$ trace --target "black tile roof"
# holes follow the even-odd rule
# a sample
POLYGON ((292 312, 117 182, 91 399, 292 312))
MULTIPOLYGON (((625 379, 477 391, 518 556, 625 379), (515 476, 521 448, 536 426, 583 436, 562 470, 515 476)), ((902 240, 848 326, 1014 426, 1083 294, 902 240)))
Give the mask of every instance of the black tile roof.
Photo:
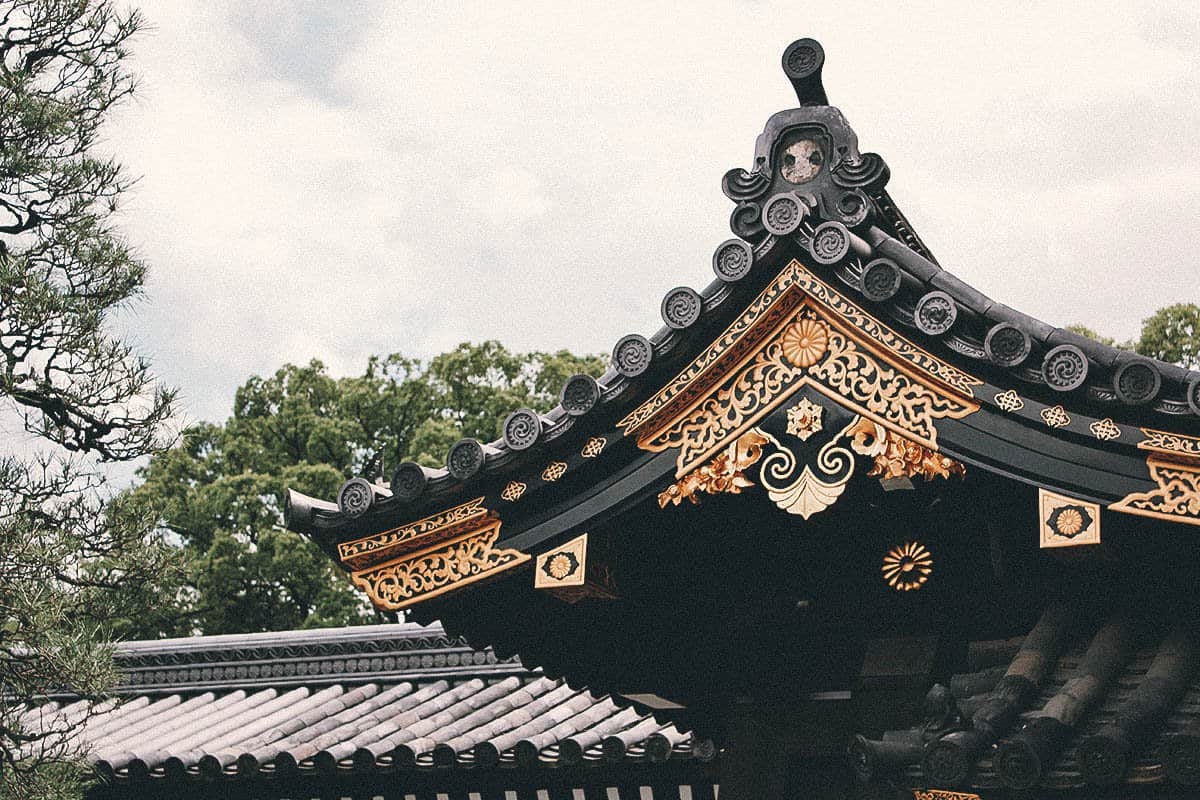
POLYGON ((434 626, 403 624, 311 631, 209 637, 123 644, 116 655, 125 679, 115 696, 96 705, 65 696, 28 710, 22 721, 35 729, 76 723, 92 712, 70 737, 70 747, 85 753, 102 779, 115 785, 219 780, 238 781, 446 769, 560 768, 688 761, 700 765, 715 756, 713 747, 628 699, 599 696, 495 656, 490 650, 476 651, 434 626))
MULTIPOLYGON (((449 451, 446 467, 431 469, 409 462, 400 465, 387 485, 360 479, 346 484, 335 503, 290 493, 286 518, 290 527, 307 534, 341 527, 367 512, 442 498, 476 477, 510 472, 531 451, 565 435, 588 417, 609 418, 644 398, 664 373, 709 343, 712 328, 754 286, 759 286, 798 255, 824 278, 848 287, 865 308, 940 356, 989 377, 997 386, 1014 386, 1049 403, 1067 402, 1099 418, 1114 415, 1133 422, 1200 432, 1200 373, 1115 348, 1040 321, 983 295, 940 266, 886 190, 891 173, 880 155, 859 152, 857 137, 839 110, 828 104, 818 71, 801 78, 785 58, 784 71, 795 88, 802 107, 775 113, 757 140, 752 169, 733 168, 722 178, 722 190, 735 204, 730 225, 736 237, 717 246, 713 259, 714 280, 699 291, 682 286, 669 291, 661 305, 663 324, 653 335, 628 334, 615 343, 610 369, 597 381, 583 375, 571 377, 563 387, 559 405, 544 415, 520 408, 507 420, 500 439, 487 443, 464 438, 449 451), (784 179, 777 168, 782 137, 807 125, 818 126, 835 140, 836 161, 810 182, 799 186, 784 179)), ((804 53, 803 63, 823 65, 825 53, 814 40, 793 42, 787 53, 804 53)))
POLYGON ((851 747, 851 763, 861 779, 870 782, 885 781, 911 788, 1029 791, 1084 789, 1122 784, 1200 786, 1200 647, 1200 629, 1190 620, 1135 620, 1117 612, 1100 623, 1079 624, 1079 606, 1050 605, 1034 633, 1023 639, 974 643, 972 672, 952 676, 945 685, 934 685, 927 698, 926 718, 907 730, 884 732, 879 738, 859 737, 851 747), (1045 658, 1043 679, 1028 684, 1022 677, 1033 662, 1045 658), (1059 636, 1045 636, 1047 620, 1058 612, 1061 622, 1059 636), (1041 630, 1042 645, 1032 645, 1041 630))

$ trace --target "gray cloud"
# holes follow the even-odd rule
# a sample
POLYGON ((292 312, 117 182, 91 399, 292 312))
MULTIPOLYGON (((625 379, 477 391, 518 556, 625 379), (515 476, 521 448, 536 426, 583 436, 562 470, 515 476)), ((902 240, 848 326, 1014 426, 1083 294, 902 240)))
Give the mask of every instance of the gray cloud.
POLYGON ((145 94, 114 121, 107 144, 143 179, 130 199, 122 225, 152 266, 148 300, 128 321, 167 380, 182 387, 190 416, 221 420, 238 383, 286 362, 319 357, 340 373, 358 370, 371 352, 428 356, 465 339, 499 338, 513 348, 606 351, 620 334, 656 328, 661 294, 676 284, 704 285, 712 247, 728 236, 729 205, 718 188, 725 169, 749 165, 754 139, 768 115, 795 102, 777 64, 782 47, 800 35, 817 36, 827 48, 826 85, 868 149, 880 152, 893 168, 893 193, 945 266, 999 300, 1055 323, 1082 321, 1119 337, 1131 337, 1155 307, 1200 296, 1200 269, 1182 250, 1200 214, 1197 8, 1183 3, 1150 13, 1137 4, 1022 5, 845 3, 827 20, 791 3, 614 4, 261 4, 180 0, 146 7, 154 28, 136 48, 145 94))

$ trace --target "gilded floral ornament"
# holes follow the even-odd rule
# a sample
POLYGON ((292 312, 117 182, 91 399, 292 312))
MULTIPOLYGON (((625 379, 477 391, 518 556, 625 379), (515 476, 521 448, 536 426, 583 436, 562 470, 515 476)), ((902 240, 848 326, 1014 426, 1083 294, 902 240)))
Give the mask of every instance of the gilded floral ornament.
POLYGON ((873 458, 874 464, 866 475, 886 480, 890 479, 922 477, 928 480, 938 477, 947 479, 953 476, 964 477, 966 473, 966 466, 954 459, 931 450, 922 445, 900 436, 879 425, 864 418, 859 418, 851 428, 852 447, 856 453, 873 458))
POLYGON ((745 471, 761 459, 764 445, 769 440, 759 430, 753 429, 729 445, 727 449, 715 457, 708 463, 693 471, 658 495, 659 508, 665 508, 668 504, 677 506, 685 500, 698 505, 698 494, 740 494, 744 489, 754 486, 754 482, 745 476, 745 471))
POLYGON ((809 318, 802 318, 792 325, 785 331, 782 342, 783 356, 793 364, 804 368, 811 367, 823 358, 829 348, 830 334, 828 325, 821 321, 809 318))
POLYGON ((928 580, 933 568, 933 557, 929 550, 920 542, 908 542, 889 551, 884 558, 881 569, 883 578, 886 584, 897 591, 904 592, 919 590, 928 580))
POLYGON ((514 502, 522 497, 527 488, 527 484, 515 480, 509 482, 501 493, 501 498, 508 502, 514 502))
POLYGON ((1011 389, 997 393, 994 398, 996 405, 1004 411, 1011 413, 1019 410, 1024 407, 1024 402, 1015 390, 1011 389))
POLYGON ((1090 431, 1098 440, 1105 441, 1111 441, 1121 437, 1121 429, 1110 417, 1105 419, 1092 422, 1089 426, 1090 431))
POLYGON ((806 397, 787 410, 787 430, 789 434, 796 436, 802 441, 806 441, 814 434, 822 430, 822 418, 824 409, 806 397))
POLYGON ((1072 420, 1062 405, 1057 405, 1043 409, 1040 415, 1045 424, 1052 428, 1066 427, 1072 420))

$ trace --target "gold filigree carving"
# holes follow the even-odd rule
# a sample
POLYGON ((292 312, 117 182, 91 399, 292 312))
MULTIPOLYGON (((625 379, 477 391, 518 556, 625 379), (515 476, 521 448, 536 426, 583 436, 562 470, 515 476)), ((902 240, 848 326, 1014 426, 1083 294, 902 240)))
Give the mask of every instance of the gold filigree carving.
POLYGON ((510 502, 514 502, 522 497, 527 488, 527 483, 514 480, 509 482, 501 493, 501 499, 510 502))
POLYGON ((1157 488, 1147 492, 1133 493, 1108 507, 1126 513, 1200 526, 1200 466, 1171 461, 1151 454, 1147 461, 1151 479, 1157 484, 1157 488))
POLYGON ((927 481, 936 478, 965 477, 966 467, 960 462, 892 432, 878 424, 866 419, 860 418, 851 429, 854 452, 874 458, 874 463, 867 475, 885 480, 903 478, 923 477, 927 481))
POLYGON ((1120 438, 1121 434, 1121 428, 1110 418, 1106 418, 1092 422, 1089 426, 1090 431, 1098 440, 1105 441, 1111 441, 1120 438))
POLYGON ((677 506, 685 500, 698 505, 700 493, 715 494, 727 493, 737 494, 755 484, 745 476, 745 472, 762 458, 762 447, 769 440, 759 430, 751 430, 729 445, 727 449, 707 464, 693 471, 658 495, 659 508, 665 508, 668 504, 677 506))
POLYGON ((581 454, 583 458, 594 458, 600 455, 606 447, 607 441, 605 437, 590 437, 582 449, 581 454))
MULTIPOLYGON (((650 450, 652 443, 663 438, 664 430, 675 426, 689 411, 728 381, 728 377, 764 347, 766 340, 775 338, 781 326, 795 320, 795 312, 803 302, 816 312, 809 318, 829 323, 829 332, 840 326, 845 334, 860 342, 863 350, 892 363, 894 369, 911 373, 918 381, 930 384, 938 395, 957 395, 961 404, 975 411, 973 388, 983 382, 933 356, 887 328, 796 262, 792 261, 719 338, 659 392, 617 423, 627 435, 637 434, 639 446, 650 450)), ((808 324, 791 330, 787 348, 799 370, 820 350, 823 331, 808 324)))
POLYGON ((980 795, 972 793, 939 789, 929 789, 925 790, 913 789, 913 800, 981 800, 980 795))
POLYGON ((920 542, 909 542, 892 549, 885 555, 881 569, 883 578, 889 587, 901 592, 918 591, 928 580, 933 568, 933 557, 929 550, 920 542))
POLYGON ((787 430, 789 434, 798 437, 802 441, 806 441, 813 435, 822 430, 822 420, 824 409, 807 398, 802 398, 798 403, 787 410, 787 430))
POLYGON ((1200 438, 1145 428, 1141 428, 1146 438, 1137 444, 1139 448, 1159 452, 1177 458, 1183 457, 1185 459, 1195 458, 1200 460, 1200 438))
POLYGON ((529 555, 517 550, 496 547, 501 525, 500 520, 494 519, 484 527, 433 547, 369 569, 351 573, 352 581, 366 593, 376 607, 386 610, 398 610, 414 603, 478 581, 521 564, 529 559, 529 555))
POLYGON ((1070 424, 1071 419, 1062 405, 1056 405, 1042 410, 1040 415, 1044 423, 1051 428, 1059 428, 1070 424))
MULTIPOLYGON (((922 476, 927 480, 965 475, 965 465, 903 437, 862 416, 857 416, 819 450, 815 464, 802 464, 792 451, 767 431, 756 427, 745 433, 709 462, 687 474, 658 496, 660 507, 679 504, 685 500, 698 504, 700 494, 737 494, 755 485, 745 472, 761 461, 759 480, 773 502, 784 511, 807 519, 831 506, 842 496, 856 466, 856 454, 873 458, 873 463, 867 474, 885 479, 922 476)), ((804 397, 797 406, 808 401, 804 397)))
POLYGON ((348 569, 359 569, 392 557, 398 553, 426 547, 434 542, 451 538, 463 532, 466 528, 475 527, 490 512, 482 506, 485 498, 479 497, 464 504, 400 527, 337 545, 339 562, 348 569))
POLYGON ((999 408, 1006 412, 1012 413, 1024 408, 1024 402, 1017 392, 1013 388, 999 393, 994 396, 994 401, 999 408))
POLYGON ((902 432, 931 449, 936 449, 936 430, 933 423, 936 419, 961 418, 975 411, 979 405, 935 391, 904 372, 886 366, 840 330, 815 319, 815 311, 803 309, 769 340, 743 367, 685 417, 650 441, 639 441, 639 445, 654 452, 679 447, 677 475, 683 475, 718 449, 724 443, 758 421, 803 386, 811 385, 839 403, 898 432, 902 432), (788 360, 783 343, 801 327, 812 329, 814 323, 829 330, 824 358, 807 368, 788 360))
POLYGON ((546 482, 554 482, 561 478, 565 473, 567 469, 567 463, 559 461, 553 461, 543 471, 541 475, 542 480, 546 482))

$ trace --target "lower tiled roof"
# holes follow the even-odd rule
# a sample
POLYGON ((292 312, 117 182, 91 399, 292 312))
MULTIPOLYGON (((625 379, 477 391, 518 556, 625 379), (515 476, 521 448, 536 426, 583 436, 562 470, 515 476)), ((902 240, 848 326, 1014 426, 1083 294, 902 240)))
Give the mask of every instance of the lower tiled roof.
POLYGON ((256 780, 423 771, 561 768, 690 761, 698 766, 714 758, 713 746, 623 698, 593 695, 450 639, 435 626, 402 625, 278 635, 205 638, 127 645, 118 660, 141 671, 134 687, 96 706, 64 697, 28 711, 24 721, 32 727, 65 727, 85 719, 72 733, 69 746, 85 754, 103 781, 113 784, 256 780), (305 659, 316 680, 293 674, 272 679, 271 650, 280 658, 305 659), (256 664, 261 669, 242 688, 229 685, 240 664, 256 664), (371 658, 388 658, 392 673, 371 662, 371 658), (408 642, 404 658, 395 657, 398 642, 408 642), (147 670, 159 673, 157 682, 144 677, 147 670))

